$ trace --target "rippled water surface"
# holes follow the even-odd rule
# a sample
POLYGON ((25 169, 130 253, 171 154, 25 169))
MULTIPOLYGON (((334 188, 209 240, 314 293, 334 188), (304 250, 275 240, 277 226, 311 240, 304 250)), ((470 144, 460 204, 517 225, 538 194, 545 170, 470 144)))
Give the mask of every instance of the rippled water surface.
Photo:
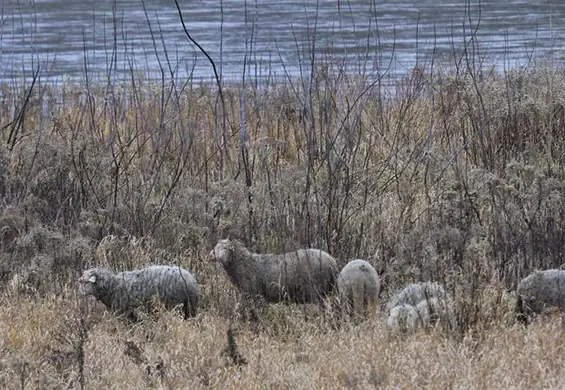
MULTIPOLYGON (((246 2, 238 0, 179 0, 188 33, 209 52, 225 78, 241 79, 244 61, 248 64, 251 78, 297 75, 307 70, 314 42, 315 61, 321 63, 330 59, 342 62, 350 72, 387 72, 392 78, 404 74, 417 63, 429 66, 432 58, 439 62, 449 60, 454 52, 459 53, 474 34, 481 54, 486 54, 486 62, 500 67, 523 65, 533 60, 561 61, 565 34, 565 1, 552 0, 516 1, 491 0, 475 1, 424 0, 416 1, 401 0, 329 1, 260 0, 246 2)), ((188 41, 182 27, 174 0, 80 0, 0 0, 2 17, 0 47, 0 80, 28 77, 38 68, 43 78, 60 79, 108 76, 127 79, 133 69, 150 77, 160 77, 162 68, 167 78, 172 72, 182 78, 191 73, 196 80, 210 80, 213 75, 212 68, 200 51, 188 41)))

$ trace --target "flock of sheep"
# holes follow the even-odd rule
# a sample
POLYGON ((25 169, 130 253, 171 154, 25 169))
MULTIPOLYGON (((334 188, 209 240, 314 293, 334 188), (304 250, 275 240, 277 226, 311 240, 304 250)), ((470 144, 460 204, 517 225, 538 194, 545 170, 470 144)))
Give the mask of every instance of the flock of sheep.
MULTIPOLYGON (((351 318, 366 318, 377 310, 381 296, 381 282, 378 274, 369 262, 359 259, 351 260, 339 271, 336 260, 329 254, 319 249, 303 249, 281 254, 263 254, 253 253, 237 240, 222 239, 208 255, 208 260, 221 263, 232 284, 246 297, 262 296, 267 302, 317 303, 321 305, 327 297, 336 297, 344 314, 351 318)), ((176 266, 156 265, 141 269, 116 273, 100 267, 87 269, 79 279, 78 292, 84 296, 92 295, 110 310, 136 322, 135 310, 141 307, 150 312, 156 302, 168 309, 182 306, 185 319, 196 316, 199 308, 201 291, 195 278, 188 270, 176 266)), ((391 330, 406 333, 440 324, 453 330, 457 325, 456 309, 452 298, 442 285, 436 282, 422 282, 408 285, 390 298, 387 304, 387 325, 391 330)), ((542 312, 547 307, 565 308, 565 271, 557 270, 535 271, 518 284, 516 309, 518 320, 526 322, 534 315, 542 312)))

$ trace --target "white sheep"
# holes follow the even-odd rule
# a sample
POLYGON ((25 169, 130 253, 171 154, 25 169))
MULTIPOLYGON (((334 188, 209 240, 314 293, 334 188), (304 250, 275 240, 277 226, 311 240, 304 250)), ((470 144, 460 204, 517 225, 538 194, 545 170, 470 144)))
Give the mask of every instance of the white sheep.
POLYGON ((167 309, 171 309, 179 305, 183 305, 185 319, 195 316, 198 308, 199 300, 199 287, 193 275, 185 269, 175 266, 155 265, 141 269, 130 271, 126 271, 115 274, 107 269, 99 267, 85 270, 83 274, 79 279, 78 293, 84 296, 92 295, 109 309, 120 315, 125 315, 129 319, 135 321, 134 310, 140 306, 150 311, 155 300, 157 300, 167 309))
POLYGON ((565 309, 565 270, 553 269, 547 269, 549 270, 535 271, 520 281, 516 290, 517 295, 516 310, 519 322, 529 323, 530 318, 542 313, 547 309, 554 308, 561 310, 565 309))
POLYGON ((208 261, 220 261, 230 280, 241 292, 250 297, 262 296, 267 302, 322 303, 322 299, 334 291, 338 270, 336 260, 326 252, 318 249, 301 249, 286 253, 278 254, 263 254, 253 253, 237 240, 224 239, 219 241, 208 256, 208 261))
POLYGON ((421 301, 434 297, 445 299, 449 299, 449 296, 442 285, 436 282, 420 282, 416 283, 410 284, 391 298, 387 305, 388 312, 389 311, 396 306, 404 304, 408 304, 415 307, 421 301))
POLYGON ((390 331, 395 333, 408 334, 412 333, 422 326, 422 320, 417 310, 414 306, 407 304, 401 304, 392 308, 389 313, 387 320, 387 325, 390 331))
POLYGON ((364 260, 360 259, 356 259, 347 263, 341 271, 337 280, 338 291, 341 301, 345 306, 346 313, 351 317, 366 316, 377 309, 381 288, 381 284, 379 276, 377 272, 371 264, 364 260))

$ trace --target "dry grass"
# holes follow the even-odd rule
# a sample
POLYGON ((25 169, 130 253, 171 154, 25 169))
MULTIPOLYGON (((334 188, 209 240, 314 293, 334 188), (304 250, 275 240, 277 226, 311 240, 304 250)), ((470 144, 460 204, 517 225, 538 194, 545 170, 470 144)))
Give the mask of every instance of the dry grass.
MULTIPOLYGON (((495 325, 480 334, 471 331, 460 341, 455 341, 438 331, 420 332, 410 337, 403 338, 388 333, 382 315, 358 326, 334 330, 316 326, 311 322, 295 319, 280 335, 269 332, 256 334, 245 328, 236 333, 239 350, 249 363, 239 368, 229 364, 222 352, 225 346, 226 323, 221 317, 205 312, 193 321, 183 321, 180 317, 165 313, 155 322, 144 322, 132 329, 126 329, 123 324, 103 311, 96 310, 91 319, 88 340, 84 346, 86 388, 137 389, 162 388, 170 389, 203 388, 237 389, 244 388, 308 389, 429 388, 561 388, 565 385, 563 355, 565 346, 563 318, 558 315, 545 318, 525 330, 518 326, 495 325)), ((0 382, 3 388, 18 388, 23 379, 27 388, 77 388, 78 369, 72 346, 74 332, 73 311, 61 310, 60 304, 72 307, 68 302, 24 299, 16 301, 4 300, 0 306, 1 361, 2 371, 0 382)))
POLYGON ((176 88, 139 82, 130 86, 104 86, 89 90, 43 87, 34 89, 28 101, 26 91, 13 91, 4 84, 0 101, 0 237, 0 353, 0 388, 80 388, 82 377, 86 388, 535 388, 563 388, 562 319, 557 315, 545 317, 526 329, 514 324, 512 289, 518 280, 535 268, 560 267, 565 249, 565 74, 562 69, 542 68, 507 73, 416 70, 390 93, 368 81, 318 71, 310 90, 285 84, 246 91, 245 141, 242 145, 241 90, 225 90, 226 112, 216 110, 216 91, 206 87, 176 88), (447 334, 437 330, 402 338, 388 333, 383 313, 357 326, 322 317, 316 308, 278 305, 256 308, 257 317, 246 322, 233 311, 240 299, 222 271, 204 259, 217 240, 229 236, 240 239, 255 252, 279 252, 301 247, 320 247, 335 256, 342 267, 349 259, 362 258, 371 262, 383 277, 384 297, 412 281, 438 280, 455 295, 460 330, 447 334), (85 315, 73 294, 76 279, 87 266, 103 265, 119 271, 154 263, 180 264, 192 271, 203 288, 203 305, 197 319, 184 322, 170 312, 129 329, 96 302, 85 315), (246 363, 236 368, 224 353, 228 328, 235 328, 237 346, 246 363))

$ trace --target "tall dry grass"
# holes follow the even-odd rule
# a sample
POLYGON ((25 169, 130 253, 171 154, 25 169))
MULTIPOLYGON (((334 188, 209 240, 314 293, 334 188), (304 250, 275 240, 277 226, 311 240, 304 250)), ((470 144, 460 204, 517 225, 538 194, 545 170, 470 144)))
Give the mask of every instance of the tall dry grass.
MULTIPOLYGON (((84 347, 84 364, 85 388, 136 389, 218 389, 263 388, 284 389, 461 388, 500 389, 563 388, 563 324, 560 318, 545 318, 526 329, 495 324, 486 332, 470 332, 459 343, 436 332, 421 332, 409 338, 390 336, 384 329, 384 321, 379 319, 337 331, 321 329, 313 323, 285 311, 288 323, 283 331, 276 335, 268 332, 256 334, 246 329, 237 332, 238 348, 249 364, 237 367, 224 355, 226 325, 222 318, 210 312, 203 313, 196 320, 188 322, 166 312, 155 322, 144 323, 130 330, 109 315, 98 310, 90 315, 92 323, 84 347)), ((0 311, 3 357, 1 362, 0 379, 3 388, 23 388, 46 389, 79 388, 76 348, 80 338, 72 314, 72 305, 66 300, 49 299, 40 301, 22 298, 18 301, 4 300, 0 311)))

